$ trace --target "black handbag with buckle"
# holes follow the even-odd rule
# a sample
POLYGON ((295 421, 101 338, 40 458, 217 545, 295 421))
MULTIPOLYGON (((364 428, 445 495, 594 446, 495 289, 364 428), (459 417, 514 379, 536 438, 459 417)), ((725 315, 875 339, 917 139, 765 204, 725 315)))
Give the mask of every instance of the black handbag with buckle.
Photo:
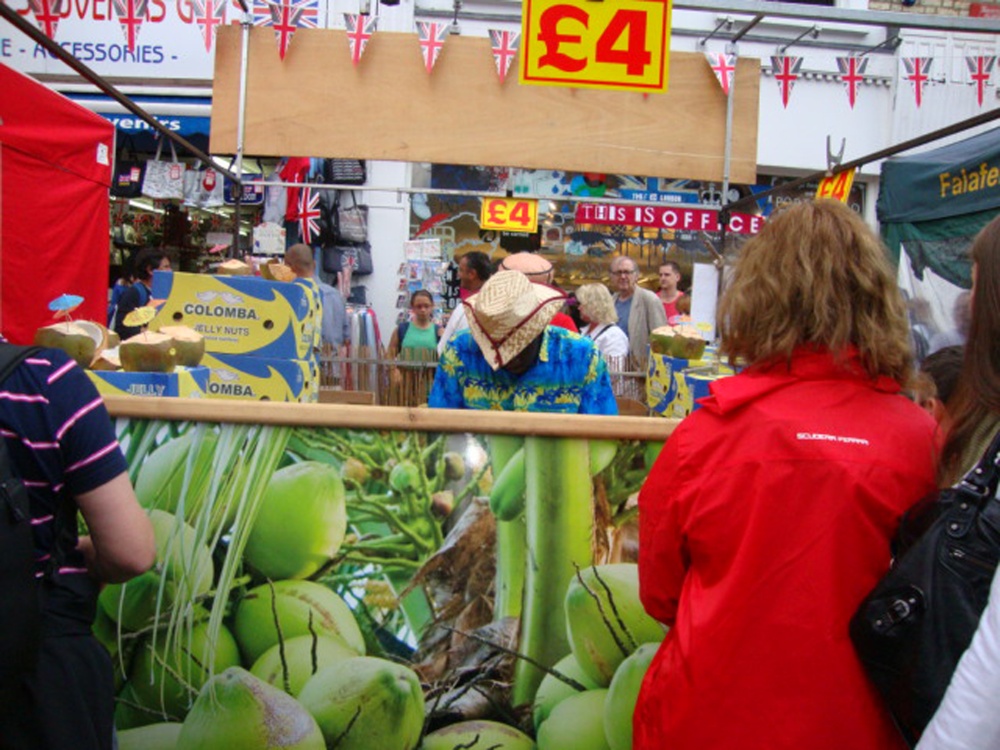
POLYGON ((997 497, 1000 455, 1000 431, 979 462, 960 482, 921 502, 904 516, 897 538, 896 557, 892 567, 862 603, 850 622, 850 636, 867 674, 881 694, 905 740, 913 747, 938 707, 958 663, 972 639, 987 601, 1000 554, 1000 501, 997 497))

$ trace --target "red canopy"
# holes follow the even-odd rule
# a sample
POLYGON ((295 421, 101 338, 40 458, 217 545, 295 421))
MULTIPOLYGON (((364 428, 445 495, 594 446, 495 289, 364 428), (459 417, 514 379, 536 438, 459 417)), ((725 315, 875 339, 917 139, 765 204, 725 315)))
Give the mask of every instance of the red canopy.
POLYGON ((0 205, 0 332, 13 343, 30 343, 37 328, 55 321, 48 302, 63 294, 80 295, 85 301, 71 314, 75 318, 105 322, 109 276, 109 191, 114 150, 114 126, 108 121, 20 73, 0 64, 0 205))

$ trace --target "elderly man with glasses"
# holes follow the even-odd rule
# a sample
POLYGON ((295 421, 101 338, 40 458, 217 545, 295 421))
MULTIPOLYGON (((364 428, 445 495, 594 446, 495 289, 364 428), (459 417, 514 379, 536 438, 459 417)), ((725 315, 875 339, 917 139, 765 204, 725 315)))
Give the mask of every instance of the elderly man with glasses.
POLYGON ((655 293, 638 286, 638 269, 634 260, 626 256, 618 256, 612 261, 611 268, 612 287, 616 290, 613 296, 619 326, 628 334, 630 354, 634 366, 644 370, 648 360, 649 335, 652 330, 667 323, 663 305, 655 293))

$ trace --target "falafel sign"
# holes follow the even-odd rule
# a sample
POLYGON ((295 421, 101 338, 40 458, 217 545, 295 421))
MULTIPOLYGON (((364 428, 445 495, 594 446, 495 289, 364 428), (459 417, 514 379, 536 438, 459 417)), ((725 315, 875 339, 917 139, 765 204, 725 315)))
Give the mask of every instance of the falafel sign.
MULTIPOLYGON (((576 224, 620 225, 650 227, 675 230, 717 232, 723 231, 718 219, 719 212, 713 209, 691 208, 676 206, 640 206, 581 203, 576 207, 575 218, 576 224)), ((739 213, 734 213, 730 215, 727 231, 736 234, 755 234, 760 231, 765 220, 763 216, 739 213)))
POLYGON ((522 46, 520 83, 651 92, 665 92, 668 82, 671 0, 617 0, 613 3, 597 3, 586 0, 522 0, 522 46))

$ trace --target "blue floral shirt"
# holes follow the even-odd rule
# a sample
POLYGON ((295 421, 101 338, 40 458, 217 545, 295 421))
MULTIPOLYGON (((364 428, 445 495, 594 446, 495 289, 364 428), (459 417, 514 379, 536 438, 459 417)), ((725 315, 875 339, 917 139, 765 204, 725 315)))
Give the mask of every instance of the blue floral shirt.
POLYGON ((538 361, 521 376, 515 376, 502 369, 494 371, 486 361, 469 330, 462 330, 452 338, 439 361, 428 403, 430 407, 447 408, 617 415, 618 411, 606 364, 590 340, 564 329, 550 326, 544 332, 538 361))

